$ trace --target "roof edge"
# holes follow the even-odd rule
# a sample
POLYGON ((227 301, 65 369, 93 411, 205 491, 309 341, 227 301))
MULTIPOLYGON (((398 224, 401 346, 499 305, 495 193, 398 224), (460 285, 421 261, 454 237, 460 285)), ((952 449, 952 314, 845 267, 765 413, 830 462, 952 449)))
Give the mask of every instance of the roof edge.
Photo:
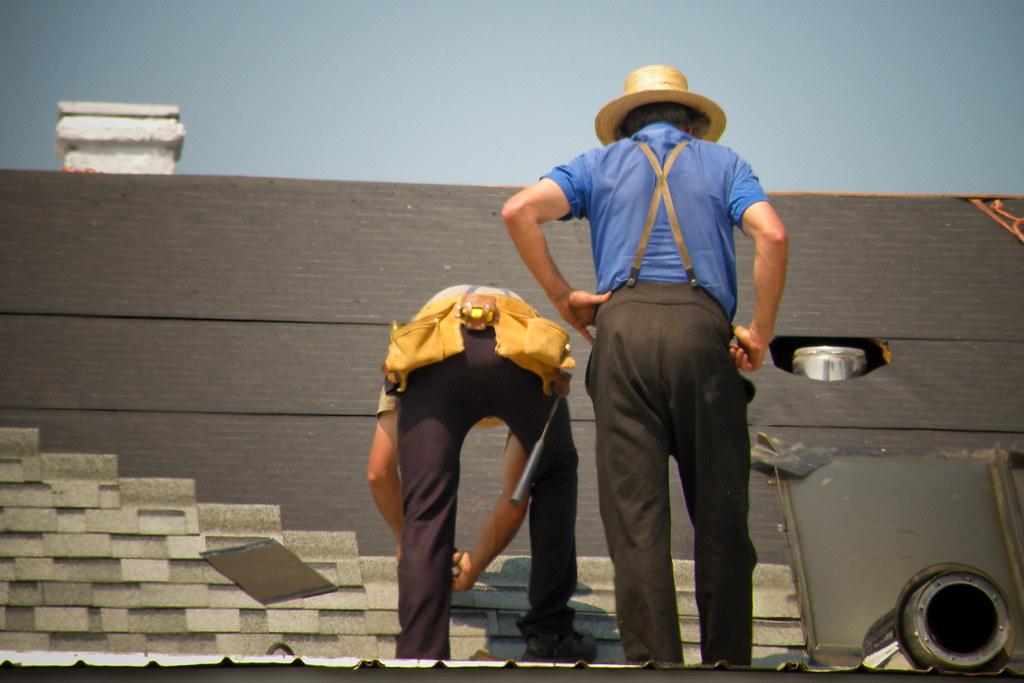
MULTIPOLYGON (((475 188, 516 192, 523 189, 525 185, 514 185, 481 183, 477 184, 413 181, 360 179, 316 178, 306 177, 233 174, 197 173, 179 173, 174 174, 174 178, 212 178, 297 182, 366 184, 383 185, 408 185, 424 187, 450 187, 471 189, 475 188)), ((799 196, 886 198, 940 199, 1024 200, 1024 194, 993 193, 886 193, 823 191, 767 191, 768 197, 799 196)), ((31 169, 6 167, 0 166, 0 172, 41 173, 51 173, 62 175, 60 169, 31 169)))
POLYGON ((997 199, 1010 200, 1024 200, 1024 194, 998 194, 968 193, 876 193, 862 192, 833 192, 811 191, 806 192, 794 191, 766 191, 769 196, 819 196, 842 197, 877 198, 904 198, 927 199, 957 199, 968 200, 972 199, 993 200, 997 199))

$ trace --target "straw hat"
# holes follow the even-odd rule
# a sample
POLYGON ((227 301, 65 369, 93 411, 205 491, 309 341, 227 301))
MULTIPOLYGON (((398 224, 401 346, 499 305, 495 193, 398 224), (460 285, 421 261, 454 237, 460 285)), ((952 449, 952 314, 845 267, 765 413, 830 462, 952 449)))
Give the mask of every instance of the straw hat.
POLYGON ((615 141, 617 130, 629 113, 637 107, 657 102, 673 102, 688 106, 704 114, 709 120, 707 131, 700 137, 711 142, 717 141, 723 133, 726 122, 726 115, 719 105, 707 98, 689 91, 687 79, 682 72, 673 67, 665 65, 648 65, 631 72, 625 82, 624 95, 606 104, 597 115, 595 121, 595 132, 603 145, 615 141))

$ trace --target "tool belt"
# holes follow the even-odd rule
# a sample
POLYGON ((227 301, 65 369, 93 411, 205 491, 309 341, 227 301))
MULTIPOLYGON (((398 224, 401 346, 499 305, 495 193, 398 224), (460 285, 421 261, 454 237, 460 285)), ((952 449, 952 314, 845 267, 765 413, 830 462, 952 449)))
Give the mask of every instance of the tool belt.
POLYGON ((420 367, 439 362, 464 351, 462 326, 472 330, 494 329, 496 341, 495 352, 521 367, 538 375, 543 382, 544 392, 550 395, 553 382, 559 370, 576 367, 570 355, 569 334, 561 325, 542 317, 527 303, 513 296, 482 294, 471 292, 428 302, 408 324, 392 323, 390 341, 383 369, 387 378, 400 392, 405 390, 409 374, 420 367))

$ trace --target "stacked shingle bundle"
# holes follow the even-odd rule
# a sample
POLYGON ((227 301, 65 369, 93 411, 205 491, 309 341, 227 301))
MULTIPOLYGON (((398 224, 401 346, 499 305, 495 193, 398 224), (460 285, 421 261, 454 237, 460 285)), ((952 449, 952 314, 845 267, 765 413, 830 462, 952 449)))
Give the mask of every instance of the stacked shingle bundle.
MULTIPOLYGON (((115 455, 40 453, 37 429, 0 429, 0 649, 16 663, 20 652, 92 652, 247 657, 286 653, 305 658, 391 659, 394 655, 394 637, 398 633, 396 568, 394 557, 360 557, 354 532, 283 530, 278 506, 197 503, 194 480, 119 477, 115 455), (266 539, 276 540, 338 588, 325 594, 265 605, 251 597, 201 557, 205 551, 233 548, 266 539)), ((451 634, 453 659, 469 660, 484 652, 499 659, 517 659, 524 647, 514 620, 526 610, 529 558, 502 556, 492 565, 473 591, 455 595, 451 634)), ((755 601, 755 660, 764 663, 802 660, 804 642, 792 577, 787 566, 765 565, 758 568, 755 601)), ((623 661, 615 624, 611 564, 606 558, 581 558, 575 607, 578 627, 593 634, 599 643, 599 662, 623 661)), ((676 561, 678 596, 688 661, 699 661, 697 622, 691 562, 676 561)))

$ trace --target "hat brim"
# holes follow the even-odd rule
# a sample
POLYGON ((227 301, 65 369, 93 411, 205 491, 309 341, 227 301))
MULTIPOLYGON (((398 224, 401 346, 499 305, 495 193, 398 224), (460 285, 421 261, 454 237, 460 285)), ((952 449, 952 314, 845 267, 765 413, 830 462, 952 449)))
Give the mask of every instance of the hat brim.
POLYGON ((609 144, 617 139, 617 132, 626 116, 634 109, 641 106, 658 102, 671 102, 686 105, 704 114, 708 119, 708 126, 701 138, 715 143, 721 136, 726 126, 726 116, 721 107, 711 100, 695 93, 672 90, 646 90, 620 97, 608 103, 600 110, 595 119, 595 133, 602 144, 609 144))

